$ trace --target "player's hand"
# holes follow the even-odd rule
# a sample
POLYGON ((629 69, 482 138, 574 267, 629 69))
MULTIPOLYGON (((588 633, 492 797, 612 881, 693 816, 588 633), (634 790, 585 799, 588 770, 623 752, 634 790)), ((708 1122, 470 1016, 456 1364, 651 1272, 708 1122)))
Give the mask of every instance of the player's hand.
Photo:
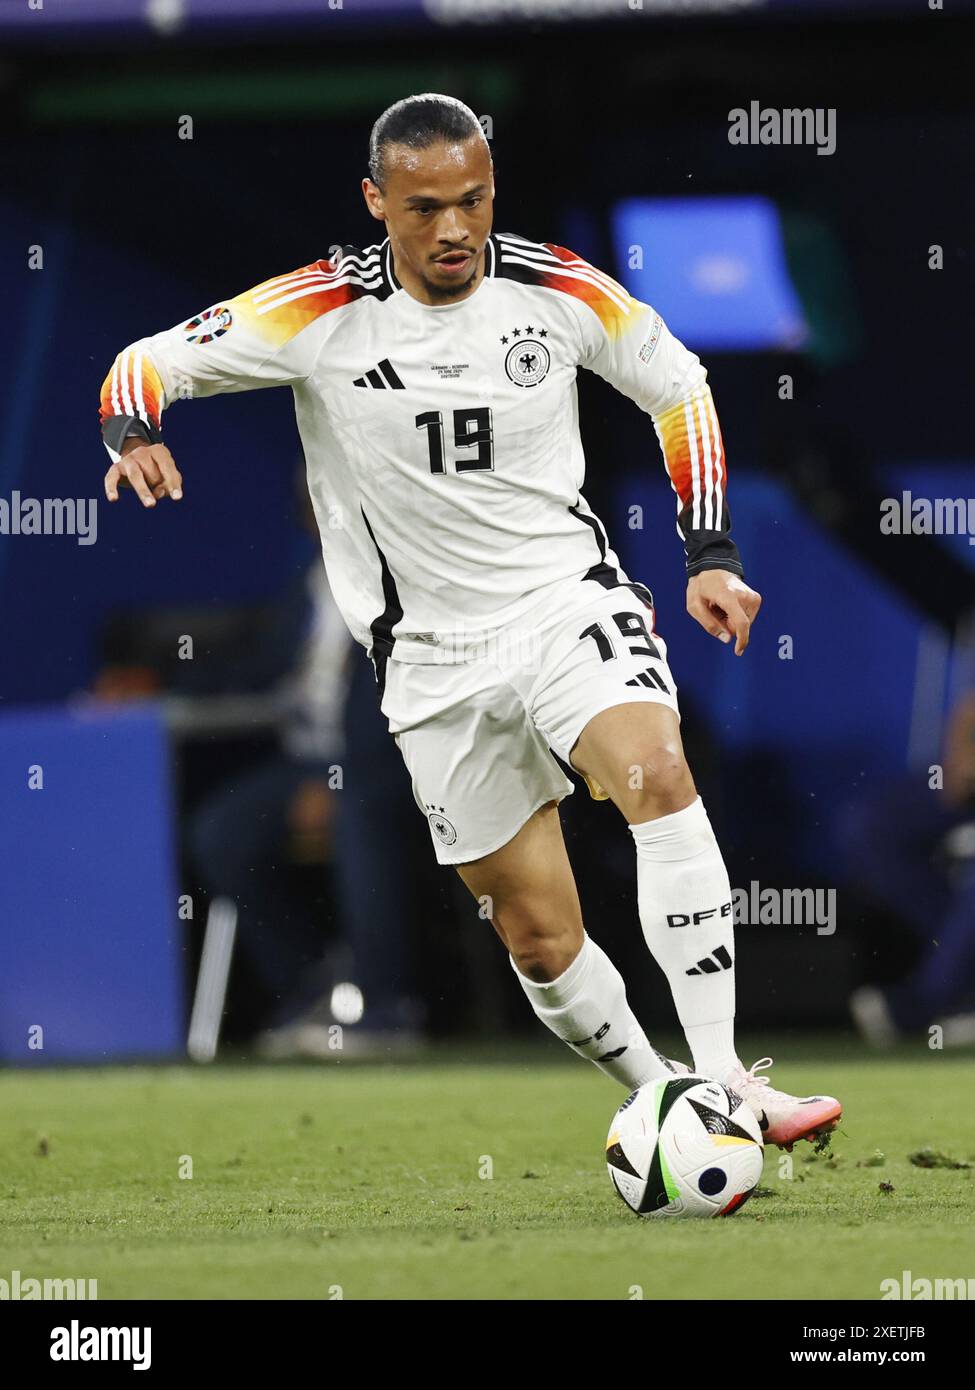
POLYGON ((157 500, 167 496, 177 502, 182 496, 182 477, 169 450, 163 444, 147 444, 134 438, 124 440, 119 462, 113 464, 105 475, 104 486, 106 497, 111 502, 118 500, 119 488, 132 488, 145 506, 154 507, 157 500))
POLYGON ((741 655, 748 645, 751 625, 757 615, 762 602, 762 597, 731 572, 715 569, 700 571, 689 580, 687 591, 687 610, 709 633, 725 643, 735 639, 735 655, 741 655))

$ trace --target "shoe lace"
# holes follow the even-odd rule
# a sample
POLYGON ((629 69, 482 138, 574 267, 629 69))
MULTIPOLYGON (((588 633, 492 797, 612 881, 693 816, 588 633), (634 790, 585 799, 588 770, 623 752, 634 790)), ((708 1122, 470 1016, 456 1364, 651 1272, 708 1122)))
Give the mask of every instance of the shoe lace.
POLYGON ((743 1080, 756 1084, 764 1086, 770 1086, 770 1078, 765 1075, 757 1075, 759 1069, 764 1069, 773 1065, 773 1057, 765 1057, 753 1063, 751 1067, 744 1072, 743 1080))

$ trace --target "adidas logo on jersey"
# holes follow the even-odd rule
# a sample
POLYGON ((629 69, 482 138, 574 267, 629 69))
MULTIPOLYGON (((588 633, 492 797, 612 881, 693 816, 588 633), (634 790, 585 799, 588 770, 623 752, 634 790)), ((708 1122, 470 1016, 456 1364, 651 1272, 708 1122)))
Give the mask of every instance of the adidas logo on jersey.
POLYGON ((388 389, 401 390, 406 389, 388 359, 384 359, 378 363, 376 368, 369 371, 363 376, 354 380, 353 385, 359 388, 388 389))

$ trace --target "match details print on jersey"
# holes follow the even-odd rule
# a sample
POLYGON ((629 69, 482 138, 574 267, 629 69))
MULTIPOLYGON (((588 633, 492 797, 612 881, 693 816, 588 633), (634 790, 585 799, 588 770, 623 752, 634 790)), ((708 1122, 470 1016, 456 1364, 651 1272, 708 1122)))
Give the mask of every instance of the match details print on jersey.
POLYGON ((472 294, 457 302, 425 306, 400 287, 388 241, 362 250, 351 247, 215 305, 166 331, 138 340, 119 353, 102 389, 102 434, 113 461, 130 432, 158 443, 163 411, 176 400, 282 385, 291 386, 331 591, 351 631, 377 661, 463 661, 465 652, 528 612, 548 586, 572 579, 605 587, 628 582, 605 531, 581 494, 586 467, 579 432, 575 373, 581 366, 601 375, 652 417, 674 491, 689 573, 712 567, 741 572, 725 499, 726 468, 720 429, 703 366, 670 332, 655 309, 633 298, 614 280, 565 248, 498 233, 485 246, 485 275, 472 294))

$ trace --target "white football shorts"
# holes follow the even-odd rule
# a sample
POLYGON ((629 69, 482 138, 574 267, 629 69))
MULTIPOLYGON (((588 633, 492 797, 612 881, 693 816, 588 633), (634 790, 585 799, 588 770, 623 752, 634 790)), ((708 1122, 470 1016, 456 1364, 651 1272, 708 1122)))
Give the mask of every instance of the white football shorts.
MULTIPOLYGON (((654 612, 650 602, 624 584, 593 595, 589 584, 570 579, 514 629, 503 629, 466 661, 425 664, 397 661, 394 654, 387 662, 382 708, 411 776, 414 798, 429 824, 438 861, 446 865, 474 861, 505 845, 540 806, 570 794, 575 788, 552 755, 553 751, 570 766, 569 753, 588 721, 605 709, 632 701, 664 704, 679 714, 675 683, 667 663, 666 643, 653 629, 654 612)), ((602 800, 607 794, 587 777, 590 794, 602 800)))

